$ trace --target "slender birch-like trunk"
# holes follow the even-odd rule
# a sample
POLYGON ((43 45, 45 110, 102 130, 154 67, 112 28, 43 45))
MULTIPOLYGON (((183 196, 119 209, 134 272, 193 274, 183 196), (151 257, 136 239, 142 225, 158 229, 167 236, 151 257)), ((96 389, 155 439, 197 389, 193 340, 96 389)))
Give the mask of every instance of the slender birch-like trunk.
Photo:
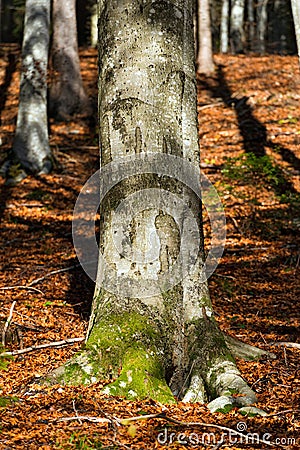
POLYGON ((220 49, 221 53, 228 53, 229 43, 229 0, 223 0, 222 3, 221 17, 220 36, 220 49))
POLYGON ((99 6, 99 124, 102 174, 101 181, 105 190, 109 179, 114 186, 107 193, 101 208, 99 263, 91 315, 85 348, 63 366, 50 375, 50 380, 74 384, 89 383, 105 378, 113 380, 102 392, 111 395, 123 395, 132 399, 150 397, 162 402, 173 402, 175 394, 186 401, 202 401, 224 395, 225 402, 245 405, 254 402, 256 398, 253 392, 242 379, 214 318, 206 280, 203 276, 204 257, 200 202, 192 185, 195 180, 190 167, 199 168, 199 161, 192 14, 193 0, 176 0, 149 2, 145 3, 138 0, 102 0, 99 6), (243 394, 233 399, 232 392, 243 394))
POLYGON ((98 39, 98 19, 97 8, 97 4, 96 4, 91 7, 91 26, 90 30, 91 38, 91 46, 93 47, 97 47, 98 39))
POLYGON ((8 169, 8 177, 12 180, 18 181, 25 176, 25 172, 36 174, 48 173, 52 166, 48 135, 47 112, 47 71, 49 40, 50 0, 26 0, 26 6, 24 28, 24 34, 22 48, 22 63, 19 104, 15 137, 12 150, 12 159, 14 164, 8 169), (15 168, 19 163, 21 167, 21 171, 15 168))
POLYGON ((197 0, 197 25, 198 47, 198 53, 196 61, 197 67, 198 72, 208 75, 214 71, 214 67, 212 45, 211 19, 210 16, 210 5, 209 0, 197 0))
POLYGON ((88 99, 84 89, 80 69, 80 63, 78 51, 76 15, 76 4, 75 0, 53 0, 53 40, 52 44, 51 55, 53 74, 50 91, 50 111, 58 120, 67 120, 74 114, 88 115, 90 112, 88 99))
POLYGON ((232 0, 231 7, 230 31, 231 49, 234 54, 241 53, 244 51, 244 20, 245 0, 232 0))
POLYGON ((248 34, 249 46, 250 50, 253 50, 255 47, 254 38, 255 40, 255 25, 254 8, 254 4, 253 0, 248 0, 247 6, 248 16, 248 34))
POLYGON ((291 0, 292 7, 293 17, 294 24, 296 37, 297 43, 298 52, 299 58, 299 65, 300 63, 300 4, 298 0, 291 0))
POLYGON ((268 0, 260 0, 260 1, 257 6, 257 49, 259 53, 264 54, 266 50, 266 43, 267 25, 268 19, 267 10, 268 0))

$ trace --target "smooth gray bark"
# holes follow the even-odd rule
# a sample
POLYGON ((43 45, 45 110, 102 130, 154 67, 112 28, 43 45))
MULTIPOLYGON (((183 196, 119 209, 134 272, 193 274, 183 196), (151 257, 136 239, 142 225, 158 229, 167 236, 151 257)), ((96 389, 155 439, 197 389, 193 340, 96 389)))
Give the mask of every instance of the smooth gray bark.
POLYGON ((196 193, 189 187, 190 177, 185 165, 189 162, 196 168, 200 161, 197 121, 197 96, 195 78, 192 14, 193 0, 148 1, 134 0, 102 0, 99 5, 99 122, 101 167, 110 169, 110 175, 114 180, 121 176, 122 181, 108 192, 101 207, 100 242, 100 253, 95 292, 85 348, 65 365, 51 375, 52 380, 70 383, 90 383, 109 376, 113 381, 102 391, 109 395, 123 395, 129 398, 151 397, 162 402, 174 401, 173 393, 187 402, 199 401, 236 392, 243 396, 231 401, 246 404, 256 401, 256 396, 242 379, 214 318, 207 283, 202 275, 204 257, 200 203, 196 193), (177 262, 183 274, 177 282, 168 276, 177 262), (161 176, 161 161, 166 159, 174 176, 161 176), (152 163, 147 170, 140 170, 140 162, 151 159, 152 163), (191 270, 183 270, 182 255, 186 258, 191 270), (131 161, 126 170, 121 168, 129 156, 131 161), (189 210, 193 217, 193 226, 190 231, 189 210), (187 173, 187 179, 179 181, 182 173, 187 173), (190 253, 190 248, 197 253, 195 259, 190 253), (174 214, 167 212, 172 205, 174 214), (183 241, 184 229, 188 233, 183 241), (181 162, 176 168, 175 159, 181 162))
POLYGON ((67 120, 74 114, 89 115, 90 111, 88 99, 84 89, 80 69, 80 63, 78 51, 76 15, 76 0, 53 0, 53 39, 51 53, 53 76, 51 81, 50 96, 50 110, 53 115, 60 120, 67 120))
POLYGON ((22 168, 31 173, 37 174, 44 173, 48 173, 51 168, 51 155, 48 137, 47 112, 47 70, 49 39, 50 0, 26 0, 26 7, 24 29, 24 35, 22 49, 22 63, 19 105, 15 137, 12 152, 12 159, 21 164, 22 168))
POLYGON ((244 51, 244 20, 245 0, 232 0, 231 7, 230 29, 230 33, 231 49, 234 54, 241 53, 244 51))
POLYGON ((221 53, 228 53, 229 43, 229 0, 223 0, 222 3, 221 17, 220 36, 220 49, 221 53))
POLYGON ((295 31, 296 36, 297 44, 299 59, 299 65, 300 63, 300 5, 299 0, 291 0, 293 16, 295 31))
POLYGON ((268 0, 262 0, 258 3, 257 8, 257 49, 259 53, 264 54, 266 50, 266 44, 267 24, 268 20, 267 11, 268 0))
POLYGON ((98 21, 97 6, 96 4, 91 7, 91 46, 93 47, 97 47, 98 39, 98 21))
POLYGON ((247 6, 248 16, 248 33, 249 47, 252 51, 254 49, 255 45, 254 38, 255 40, 255 26, 254 7, 254 1, 252 0, 248 0, 247 6))
POLYGON ((210 20, 210 5, 209 0, 197 0, 197 25, 198 47, 198 53, 196 61, 197 67, 198 72, 208 75, 214 71, 214 67, 212 45, 211 18, 210 20))

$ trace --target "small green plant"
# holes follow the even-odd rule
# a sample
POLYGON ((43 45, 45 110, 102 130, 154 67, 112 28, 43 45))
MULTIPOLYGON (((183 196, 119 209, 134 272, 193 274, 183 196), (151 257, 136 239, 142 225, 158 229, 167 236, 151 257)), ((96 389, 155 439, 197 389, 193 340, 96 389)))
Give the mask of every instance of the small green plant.
POLYGON ((18 401, 19 399, 16 397, 12 397, 6 396, 8 397, 0 397, 0 408, 4 408, 9 405, 13 403, 18 401))
POLYGON ((78 433, 75 432, 70 436, 69 441, 64 444, 60 445, 61 450, 62 449, 68 449, 72 448, 79 450, 117 450, 117 447, 113 445, 111 446, 105 446, 102 442, 98 441, 98 436, 93 436, 91 437, 78 433))
POLYGON ((283 186, 286 182, 286 181, 279 167, 274 163, 269 155, 257 156, 254 153, 250 152, 234 158, 228 158, 224 166, 223 173, 228 179, 247 182, 259 182, 269 184, 273 187, 283 186))
POLYGON ((288 192, 287 190, 287 192, 280 195, 280 202, 285 204, 289 204, 292 206, 299 208, 300 202, 300 194, 298 193, 288 192))
POLYGON ((7 370, 7 368, 9 364, 12 359, 12 357, 10 356, 2 356, 3 353, 6 352, 5 346, 4 348, 2 344, 0 344, 0 370, 7 370))
MULTIPOLYGON (((3 356, 2 354, 6 351, 5 347, 1 344, 0 345, 0 370, 8 370, 8 366, 10 362, 13 358, 12 356, 3 356)), ((19 400, 18 399, 17 397, 4 396, 0 396, 0 408, 4 408, 10 404, 19 400)))
POLYGON ((290 115, 288 117, 284 119, 280 119, 278 122, 278 124, 296 124, 298 122, 298 118, 296 117, 294 117, 290 115))
POLYGON ((26 195, 26 198, 29 200, 34 200, 41 201, 46 198, 49 198, 49 194, 43 190, 41 189, 34 189, 34 190, 26 195))

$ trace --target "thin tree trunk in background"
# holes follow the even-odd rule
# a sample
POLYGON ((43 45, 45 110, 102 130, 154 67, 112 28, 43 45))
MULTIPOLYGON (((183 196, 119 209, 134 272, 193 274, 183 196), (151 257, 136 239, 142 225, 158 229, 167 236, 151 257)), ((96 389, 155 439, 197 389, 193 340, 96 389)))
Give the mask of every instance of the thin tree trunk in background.
POLYGON ((13 21, 12 17, 13 5, 13 0, 6 0, 5 4, 3 4, 2 25, 2 41, 5 42, 11 42, 12 40, 12 35, 13 21))
POLYGON ((274 47, 274 51, 279 53, 282 51, 281 42, 282 32, 281 28, 280 23, 282 19, 282 0, 274 0, 273 8, 272 21, 272 37, 274 47))
POLYGON ((91 46, 93 47, 97 47, 98 39, 98 21, 97 8, 97 4, 96 4, 91 7, 91 46))
POLYGON ((229 41, 229 0, 223 0, 222 5, 221 17, 220 36, 220 49, 221 53, 228 53, 229 41))
POLYGON ((214 71, 214 67, 212 45, 211 18, 210 20, 210 5, 209 0, 197 0, 197 26, 198 48, 198 52, 196 62, 198 72, 208 75, 214 71))
POLYGON ((248 33, 249 49, 252 50, 255 48, 255 41, 254 43, 255 35, 255 25, 254 6, 254 1, 252 0, 248 0, 247 8, 248 14, 248 33))
POLYGON ((230 29, 230 38, 231 50, 233 54, 243 53, 244 49, 244 20, 245 0, 232 0, 231 8, 230 29))
POLYGON ((266 50, 266 43, 267 25, 268 19, 267 12, 267 8, 268 0, 260 0, 257 6, 257 49, 260 54, 264 54, 266 50))
POLYGON ((300 5, 299 0, 291 0, 292 9, 293 15, 294 24, 296 37, 298 50, 299 60, 299 65, 300 63, 300 5))
POLYGON ((80 69, 80 62, 78 52, 77 30, 76 17, 76 0, 53 0, 53 40, 51 52, 52 60, 53 78, 50 90, 50 111, 58 120, 67 120, 74 114, 78 113, 84 115, 90 114, 89 104, 87 96, 84 90, 80 69))
POLYGON ((47 112, 47 69, 49 42, 50 0, 26 0, 26 7, 24 25, 24 35, 22 49, 22 63, 19 104, 15 137, 12 152, 12 159, 18 163, 20 163, 22 168, 31 173, 37 174, 50 172, 51 166, 51 155, 48 137, 47 112))

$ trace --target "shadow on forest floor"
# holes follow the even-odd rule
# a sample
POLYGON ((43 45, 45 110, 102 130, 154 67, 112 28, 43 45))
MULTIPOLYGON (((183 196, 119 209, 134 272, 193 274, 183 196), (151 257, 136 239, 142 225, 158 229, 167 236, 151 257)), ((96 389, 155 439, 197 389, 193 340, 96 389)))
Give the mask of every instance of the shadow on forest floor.
MULTIPOLYGON (((273 142, 269 139, 266 126, 255 117, 253 109, 248 103, 249 97, 245 96, 238 98, 234 96, 227 82, 221 63, 218 67, 216 75, 213 79, 201 79, 200 85, 210 92, 214 98, 221 98, 223 102, 226 106, 235 110, 239 130, 243 140, 243 148, 246 153, 255 155, 256 158, 261 158, 266 156, 266 148, 273 150, 280 154, 283 160, 291 164, 295 170, 300 171, 300 161, 292 151, 284 147, 273 142)), ((272 186, 277 195, 285 194, 288 192, 293 194, 297 193, 292 183, 288 180, 283 171, 277 164, 276 169, 280 182, 272 186)))

